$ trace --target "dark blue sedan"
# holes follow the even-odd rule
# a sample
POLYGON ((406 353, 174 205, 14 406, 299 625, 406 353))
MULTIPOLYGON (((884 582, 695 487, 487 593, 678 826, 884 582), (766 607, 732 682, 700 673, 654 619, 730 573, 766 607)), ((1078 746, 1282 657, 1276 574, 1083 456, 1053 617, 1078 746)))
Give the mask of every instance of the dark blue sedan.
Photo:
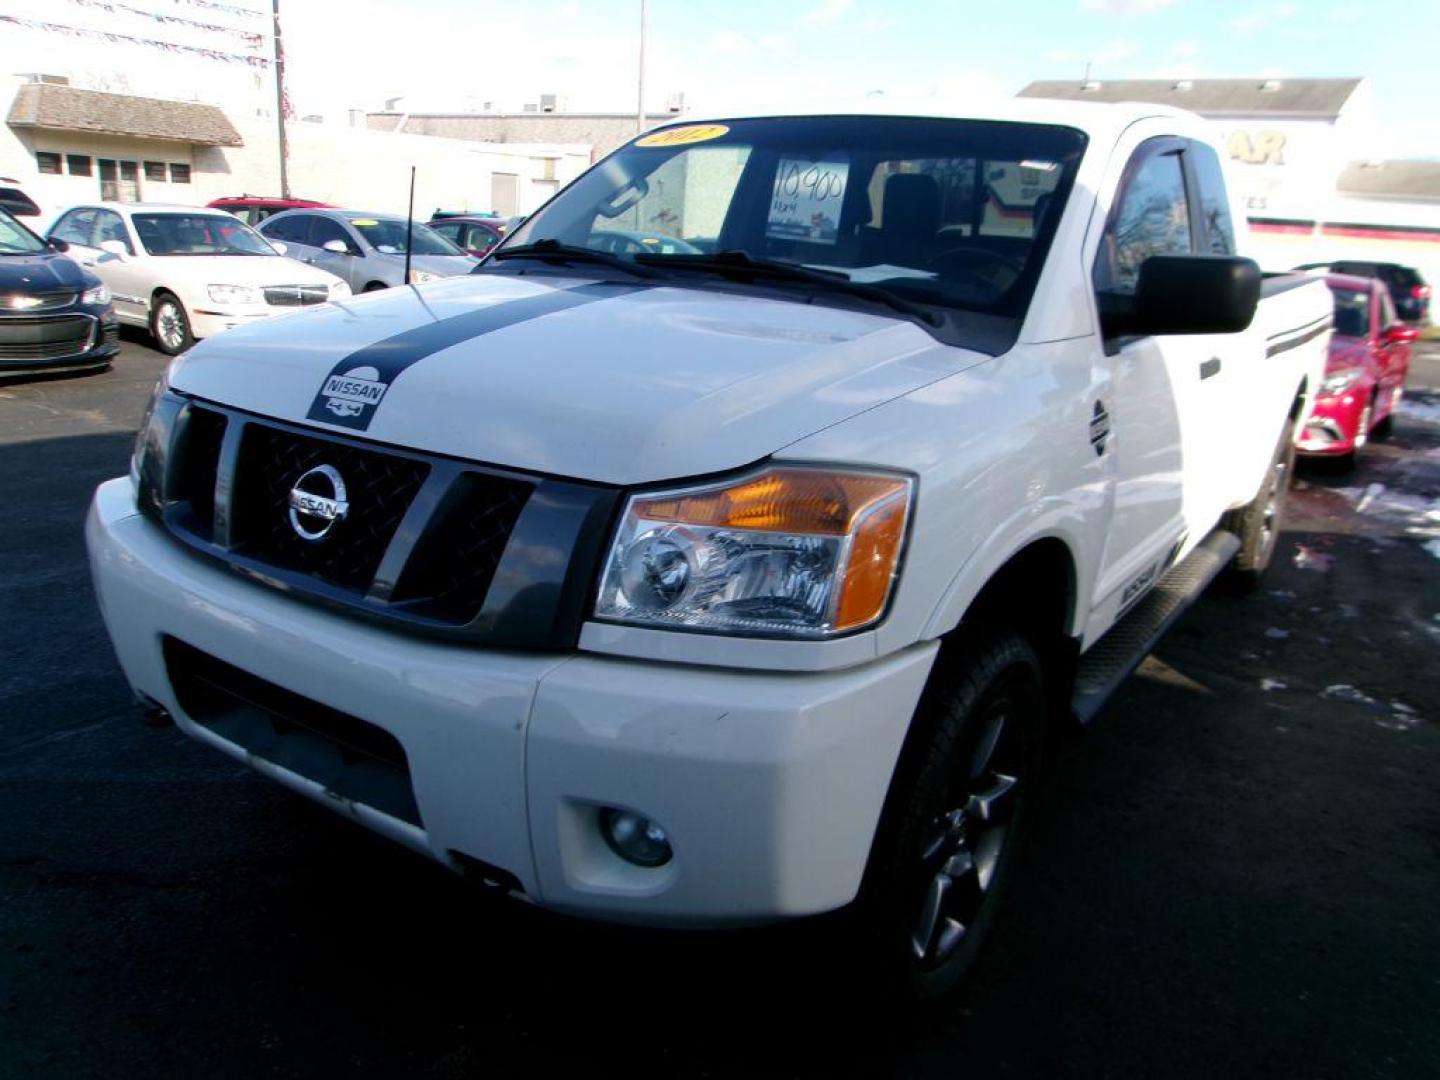
POLYGON ((4 209, 0 209, 0 377, 18 374, 78 370, 108 366, 119 349, 118 328, 108 289, 100 280, 63 254, 64 241, 44 241, 4 209))

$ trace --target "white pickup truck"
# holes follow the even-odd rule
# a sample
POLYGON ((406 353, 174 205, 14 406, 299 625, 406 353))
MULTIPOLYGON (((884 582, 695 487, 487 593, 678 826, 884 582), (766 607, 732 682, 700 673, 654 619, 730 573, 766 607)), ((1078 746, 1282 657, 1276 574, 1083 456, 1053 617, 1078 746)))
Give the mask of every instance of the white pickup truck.
POLYGON ((735 925, 849 908, 861 931, 846 938, 901 988, 925 996, 949 988, 976 955, 1022 835, 1047 725, 1058 716, 1089 719, 1181 610, 1224 568, 1253 583, 1271 558, 1295 430, 1321 377, 1332 304, 1319 279, 1263 276, 1250 259, 1209 128, 1193 115, 1147 106, 1018 101, 976 113, 874 99, 830 110, 681 121, 633 140, 564 189, 468 277, 324 305, 207 339, 173 364, 146 414, 130 474, 98 488, 86 529, 99 603, 128 680, 189 735, 443 864, 556 911, 655 925, 735 925))

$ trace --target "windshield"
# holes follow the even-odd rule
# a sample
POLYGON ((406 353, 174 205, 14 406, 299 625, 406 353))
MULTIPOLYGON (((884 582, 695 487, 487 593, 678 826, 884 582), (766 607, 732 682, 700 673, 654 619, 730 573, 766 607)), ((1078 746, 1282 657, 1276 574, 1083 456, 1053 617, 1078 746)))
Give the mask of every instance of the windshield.
POLYGON ((48 250, 44 242, 19 222, 7 211, 0 209, 0 255, 24 255, 41 254, 48 250))
MULTIPOLYGON (((403 254, 405 250, 406 234, 406 220, 397 218, 360 218, 348 218, 350 223, 376 251, 385 254, 403 254)), ((413 227, 412 255, 428 255, 463 256, 464 252, 424 224, 416 221, 413 227)))
MULTIPOLYGON (((912 302, 1018 317, 1025 311, 1085 144, 1083 133, 1067 128, 1001 122, 880 117, 788 117, 676 126, 638 138, 583 175, 513 233, 497 253, 544 241, 598 250, 664 270, 663 256, 674 255, 676 272, 698 255, 738 251, 755 260, 797 264, 885 290, 912 302)), ((492 257, 486 270, 501 271, 509 261, 492 257)))
POLYGON ((1334 298, 1334 321, 1333 332, 1338 335, 1354 337, 1363 337, 1368 334, 1370 323, 1370 292, 1349 288, 1332 286, 1331 290, 1334 298))
POLYGON ((135 230, 146 252, 158 256, 187 256, 244 255, 275 256, 276 252, 265 239, 236 218, 227 214, 137 213, 131 217, 135 230))

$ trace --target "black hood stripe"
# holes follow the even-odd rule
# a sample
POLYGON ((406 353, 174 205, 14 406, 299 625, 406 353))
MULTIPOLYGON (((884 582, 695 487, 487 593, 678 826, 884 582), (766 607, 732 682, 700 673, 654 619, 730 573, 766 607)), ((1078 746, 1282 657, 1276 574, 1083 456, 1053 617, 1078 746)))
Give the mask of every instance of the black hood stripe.
POLYGON ((336 364, 325 378, 307 414, 307 419, 362 431, 367 429, 392 382, 407 369, 427 357, 465 341, 527 321, 605 299, 629 295, 648 286, 636 284, 597 282, 479 308, 459 315, 418 326, 369 345, 349 355, 336 364))

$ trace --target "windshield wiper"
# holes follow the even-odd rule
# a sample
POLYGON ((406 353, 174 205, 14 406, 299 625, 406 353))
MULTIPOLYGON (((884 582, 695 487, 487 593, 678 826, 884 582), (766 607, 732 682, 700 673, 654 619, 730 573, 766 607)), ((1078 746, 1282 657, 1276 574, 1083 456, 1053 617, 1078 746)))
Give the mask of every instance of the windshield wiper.
POLYGON ((511 258, 524 258, 565 263, 588 262, 608 266, 639 277, 655 277, 654 273, 614 254, 590 248, 565 244, 553 239, 543 239, 533 243, 511 248, 501 248, 493 252, 490 258, 499 261, 511 258))
POLYGON ((675 267, 732 276, 759 277, 818 285, 823 288, 874 301, 901 313, 918 319, 931 326, 943 326, 943 319, 933 310, 873 285, 852 281, 840 271, 820 270, 780 260, 756 259, 747 252, 736 249, 712 253, 667 255, 643 252, 634 256, 635 261, 647 266, 675 267))

